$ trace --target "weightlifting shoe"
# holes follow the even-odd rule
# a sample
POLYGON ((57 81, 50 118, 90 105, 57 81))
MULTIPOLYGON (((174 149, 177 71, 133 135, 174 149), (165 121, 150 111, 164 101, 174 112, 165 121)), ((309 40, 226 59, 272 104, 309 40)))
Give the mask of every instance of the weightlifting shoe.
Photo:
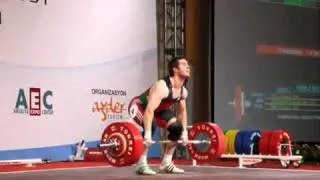
POLYGON ((185 172, 184 170, 177 167, 172 163, 165 165, 160 165, 160 171, 165 173, 180 174, 184 173, 185 172))
POLYGON ((137 165, 136 170, 136 174, 141 175, 156 175, 156 172, 151 169, 147 164, 139 164, 141 165, 137 165))

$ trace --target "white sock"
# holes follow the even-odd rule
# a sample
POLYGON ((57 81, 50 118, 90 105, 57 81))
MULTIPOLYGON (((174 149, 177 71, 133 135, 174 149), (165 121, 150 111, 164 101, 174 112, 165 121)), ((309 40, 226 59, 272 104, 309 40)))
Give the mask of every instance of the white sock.
POLYGON ((162 160, 161 166, 165 166, 169 165, 172 161, 173 154, 164 154, 164 156, 162 160))
POLYGON ((140 165, 147 165, 147 157, 148 153, 148 149, 147 147, 141 156, 137 164, 140 165))
POLYGON ((163 157, 161 165, 164 166, 169 165, 172 161, 173 155, 175 151, 176 147, 174 146, 170 146, 172 147, 168 147, 166 150, 166 152, 163 157))

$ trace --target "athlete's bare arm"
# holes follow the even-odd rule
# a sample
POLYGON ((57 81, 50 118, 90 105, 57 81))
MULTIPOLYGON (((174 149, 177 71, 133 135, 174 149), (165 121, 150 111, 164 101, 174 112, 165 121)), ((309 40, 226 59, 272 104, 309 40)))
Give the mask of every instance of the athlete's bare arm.
POLYGON ((151 140, 152 122, 152 121, 154 117, 154 112, 156 108, 160 105, 162 99, 163 99, 168 96, 169 91, 164 80, 159 80, 151 87, 148 98, 148 103, 145 110, 144 115, 144 121, 145 135, 145 139, 151 140))
POLYGON ((182 125, 184 130, 188 129, 187 128, 187 110, 186 103, 187 91, 185 91, 184 96, 184 97, 180 102, 179 100, 177 111, 178 109, 178 121, 179 119, 182 125))
POLYGON ((178 121, 179 119, 181 123, 184 130, 186 130, 187 126, 187 115, 186 100, 184 99, 179 102, 178 111, 178 121))

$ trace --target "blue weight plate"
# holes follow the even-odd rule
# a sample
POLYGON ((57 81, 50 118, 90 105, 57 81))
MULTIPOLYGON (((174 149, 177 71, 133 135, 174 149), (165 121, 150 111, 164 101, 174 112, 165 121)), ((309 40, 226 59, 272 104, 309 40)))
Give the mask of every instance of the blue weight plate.
POLYGON ((243 153, 246 154, 251 154, 251 153, 255 154, 259 154, 259 142, 261 135, 260 131, 256 130, 252 130, 254 131, 246 131, 244 135, 243 136, 242 145, 243 153))
POLYGON ((235 150, 236 154, 243 154, 243 150, 242 145, 243 138, 246 132, 247 131, 239 131, 236 137, 235 144, 235 150))

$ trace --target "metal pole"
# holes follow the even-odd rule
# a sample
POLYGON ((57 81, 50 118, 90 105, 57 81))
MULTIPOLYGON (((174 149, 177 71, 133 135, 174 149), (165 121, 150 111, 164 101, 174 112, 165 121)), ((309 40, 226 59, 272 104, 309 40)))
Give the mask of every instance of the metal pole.
MULTIPOLYGON (((167 32, 166 34, 167 28, 167 0, 164 0, 164 32, 165 30, 164 35, 164 48, 166 52, 167 46, 167 32)), ((165 71, 164 72, 163 77, 166 74, 167 68, 166 69, 167 65, 167 61, 166 63, 167 60, 165 54, 164 56, 164 62, 163 66, 165 67, 163 67, 165 71)))
POLYGON ((209 39, 208 50, 209 50, 208 57, 208 100, 208 109, 209 113, 208 116, 209 120, 214 122, 214 118, 213 120, 214 115, 214 111, 212 108, 212 92, 211 94, 212 86, 212 53, 214 52, 212 49, 212 21, 211 21, 213 17, 212 14, 212 4, 210 4, 214 2, 210 1, 209 9, 209 36, 208 41, 209 39))
POLYGON ((177 56, 177 0, 174 0, 174 56, 177 56))

